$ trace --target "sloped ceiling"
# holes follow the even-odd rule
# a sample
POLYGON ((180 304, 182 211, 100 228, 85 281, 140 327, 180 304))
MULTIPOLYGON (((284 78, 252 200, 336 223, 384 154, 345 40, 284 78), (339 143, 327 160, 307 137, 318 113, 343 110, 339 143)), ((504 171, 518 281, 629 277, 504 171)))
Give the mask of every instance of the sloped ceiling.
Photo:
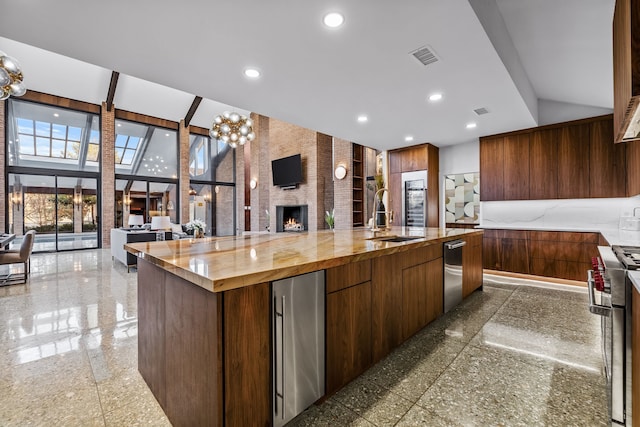
POLYGON ((97 2, 49 1, 10 2, 1 0, 0 49, 20 60, 30 89, 100 104, 106 97, 112 69, 121 73, 115 100, 116 107, 171 120, 183 119, 196 95, 204 98, 191 123, 208 128, 214 115, 231 108, 245 114, 252 111, 375 148, 387 149, 427 142, 442 146, 473 140, 479 136, 538 125, 537 99, 542 99, 612 109, 611 26, 614 0, 408 0, 400 2, 373 2, 364 0, 297 2, 283 1, 210 2, 153 0, 97 2), (428 44, 440 59, 435 63, 424 67, 409 53, 428 44), (345 25, 336 29, 325 28, 321 17, 331 10, 345 14, 345 25), (257 80, 249 80, 241 73, 248 66, 257 67, 263 75, 257 80), (443 100, 430 103, 429 94, 443 92, 443 100), (485 107, 490 113, 479 117, 472 110, 485 107), (357 123, 357 116, 366 113, 369 122, 357 123), (477 122, 476 129, 466 129, 466 123, 477 122))

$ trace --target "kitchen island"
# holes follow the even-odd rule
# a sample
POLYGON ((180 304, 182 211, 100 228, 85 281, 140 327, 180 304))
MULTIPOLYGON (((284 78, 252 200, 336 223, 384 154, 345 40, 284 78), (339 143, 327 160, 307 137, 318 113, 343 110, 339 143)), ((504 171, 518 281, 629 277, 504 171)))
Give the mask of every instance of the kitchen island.
POLYGON ((138 256, 139 370, 173 425, 270 425, 272 410, 271 387, 270 282, 320 270, 326 271, 326 395, 331 394, 363 372, 443 312, 443 242, 460 239, 467 241, 463 254, 463 296, 482 286, 482 231, 469 229, 406 228, 397 227, 376 236, 366 229, 252 235, 239 237, 211 238, 130 244, 125 249, 138 256))

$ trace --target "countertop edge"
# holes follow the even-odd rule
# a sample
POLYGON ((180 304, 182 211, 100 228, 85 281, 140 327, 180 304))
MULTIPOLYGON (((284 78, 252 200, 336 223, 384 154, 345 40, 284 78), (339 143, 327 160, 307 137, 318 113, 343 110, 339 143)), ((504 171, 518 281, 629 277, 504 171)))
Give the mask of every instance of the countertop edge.
POLYGON ((424 238, 402 242, 386 242, 386 247, 334 258, 327 258, 301 264, 295 264, 247 274, 216 279, 211 279, 185 269, 178 267, 148 253, 142 251, 135 247, 136 243, 124 245, 124 250, 169 272, 211 292, 221 292, 294 276, 365 260, 407 251, 458 239, 464 236, 482 235, 484 230, 474 229, 459 229, 462 234, 432 238, 424 238))
POLYGON ((636 291, 640 293, 640 271, 628 271, 628 276, 631 282, 634 286, 636 291))

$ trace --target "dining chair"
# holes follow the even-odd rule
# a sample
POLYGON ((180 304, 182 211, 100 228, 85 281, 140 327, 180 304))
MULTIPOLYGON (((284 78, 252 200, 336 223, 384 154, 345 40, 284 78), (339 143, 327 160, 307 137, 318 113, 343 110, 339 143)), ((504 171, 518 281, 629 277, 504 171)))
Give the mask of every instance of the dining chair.
POLYGON ((19 280, 23 280, 17 283, 26 283, 27 280, 30 273, 30 257, 33 249, 34 239, 36 234, 35 230, 29 230, 23 237, 23 239, 19 249, 0 251, 0 265, 17 264, 21 263, 24 264, 24 271, 22 275, 18 274, 10 274, 4 278, 1 284, 15 284, 12 282, 19 280))

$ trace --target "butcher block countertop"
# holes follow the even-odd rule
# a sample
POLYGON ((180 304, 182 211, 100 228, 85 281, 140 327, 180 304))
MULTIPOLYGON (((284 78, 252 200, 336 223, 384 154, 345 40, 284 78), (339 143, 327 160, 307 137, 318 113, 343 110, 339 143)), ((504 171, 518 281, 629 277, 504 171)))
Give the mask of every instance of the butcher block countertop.
POLYGON ((374 236, 371 230, 362 228, 295 233, 270 233, 241 236, 173 240, 126 244, 127 251, 211 292, 218 292, 285 278, 366 259, 382 256, 478 234, 483 234, 479 229, 451 229, 394 227, 374 236), (419 238, 402 242, 380 241, 386 236, 411 236, 419 238))

